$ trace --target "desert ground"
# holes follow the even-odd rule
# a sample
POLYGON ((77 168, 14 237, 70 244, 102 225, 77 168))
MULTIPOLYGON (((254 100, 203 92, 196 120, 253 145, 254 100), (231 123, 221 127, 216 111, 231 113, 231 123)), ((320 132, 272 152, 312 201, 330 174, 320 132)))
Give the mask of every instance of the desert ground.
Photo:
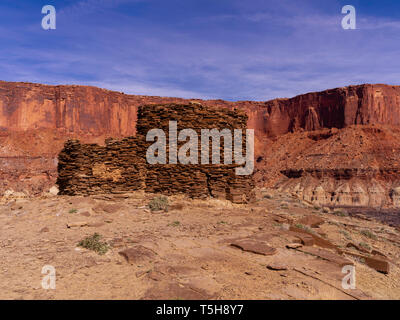
POLYGON ((157 195, 138 192, 126 194, 113 194, 84 197, 55 196, 51 195, 33 198, 3 198, 0 207, 0 244, 1 248, 0 299, 268 299, 400 299, 400 232, 398 227, 383 224, 365 215, 350 215, 343 209, 321 208, 300 200, 295 195, 267 189, 258 189, 255 203, 239 205, 215 199, 195 200, 179 195, 168 197, 169 210, 151 211, 148 205, 157 195), (78 245, 84 238, 99 234, 106 249, 99 253, 78 245), (56 273, 56 289, 44 289, 42 268, 47 265, 54 266, 56 273), (355 265, 355 289, 346 289, 341 285, 345 275, 341 269, 347 265, 355 265))

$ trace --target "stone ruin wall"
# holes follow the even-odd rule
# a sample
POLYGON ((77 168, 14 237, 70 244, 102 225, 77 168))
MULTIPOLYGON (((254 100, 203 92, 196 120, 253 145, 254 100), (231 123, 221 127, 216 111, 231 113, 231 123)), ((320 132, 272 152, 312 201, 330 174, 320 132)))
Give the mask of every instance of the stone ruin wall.
MULTIPOLYGON (((151 165, 146 162, 146 149, 155 142, 146 142, 146 135, 152 128, 163 129, 166 135, 167 145, 169 147, 169 121, 177 121, 178 127, 178 132, 183 129, 192 129, 196 131, 200 140, 200 129, 211 129, 242 129, 243 135, 243 147, 245 147, 245 130, 247 126, 247 115, 242 111, 208 107, 195 103, 188 104, 148 105, 139 107, 138 114, 137 133, 136 137, 128 137, 121 140, 107 139, 104 147, 96 144, 82 144, 77 140, 68 140, 59 156, 57 183, 61 194, 68 195, 83 195, 126 192, 140 190, 151 193, 159 193, 167 195, 186 194, 193 198, 205 198, 210 197, 229 200, 235 203, 246 203, 254 199, 254 186, 253 175, 245 176, 239 176, 235 174, 236 164, 228 165, 223 165, 223 155, 224 139, 221 137, 221 165, 212 165, 210 159, 210 165, 174 164, 163 164, 151 165)), ((186 142, 178 142, 178 147, 186 142)), ((210 141, 210 158, 211 160, 211 139, 210 141)), ((167 146, 167 161, 169 151, 167 146)), ((200 147, 198 153, 200 161, 200 147)))

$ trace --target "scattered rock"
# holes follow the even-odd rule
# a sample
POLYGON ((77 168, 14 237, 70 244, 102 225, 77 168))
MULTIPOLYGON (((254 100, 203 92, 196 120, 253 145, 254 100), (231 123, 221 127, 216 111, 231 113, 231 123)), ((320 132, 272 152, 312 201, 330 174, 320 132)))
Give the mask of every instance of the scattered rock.
POLYGON ((120 204, 99 204, 93 208, 94 211, 98 213, 101 213, 102 211, 110 214, 114 213, 122 209, 123 206, 120 204))
POLYGON ((313 228, 317 228, 325 222, 322 218, 316 216, 310 215, 308 216, 306 216, 299 220, 297 222, 303 225, 305 225, 309 226, 313 228))
POLYGON ((289 243, 291 244, 287 244, 286 247, 289 249, 294 249, 301 248, 303 245, 299 243, 289 243))
POLYGON ((288 270, 288 266, 284 264, 276 262, 273 262, 267 265, 268 270, 269 269, 275 271, 283 271, 288 270))
POLYGON ((161 281, 163 279, 164 275, 163 273, 162 275, 162 273, 158 271, 153 270, 148 273, 149 280, 150 279, 156 281, 161 281))
POLYGON ((253 253, 267 256, 268 255, 273 255, 277 252, 276 248, 271 247, 267 245, 263 242, 251 239, 241 239, 243 240, 238 240, 232 243, 231 242, 231 246, 236 247, 244 251, 253 253))
POLYGON ((357 250, 358 251, 365 253, 369 253, 369 251, 360 246, 357 246, 356 244, 349 242, 351 243, 349 243, 345 246, 348 248, 353 248, 357 250))
POLYGON ((79 214, 86 217, 87 217, 91 216, 90 212, 86 211, 84 211, 79 214))
POLYGON ((293 223, 293 219, 289 217, 282 215, 277 214, 273 214, 273 220, 278 223, 284 224, 284 223, 288 224, 292 224, 293 223))
POLYGON ((364 263, 371 268, 372 268, 379 272, 386 274, 388 274, 390 270, 390 266, 388 261, 383 258, 379 257, 379 258, 375 256, 373 257, 363 255, 352 252, 351 251, 341 250, 341 252, 354 257, 361 261, 360 262, 364 263))
POLYGON ((139 245, 136 246, 119 252, 120 256, 121 254, 126 259, 128 263, 132 264, 144 261, 149 259, 153 259, 156 255, 156 253, 152 250, 143 246, 139 245))
POLYGON ((139 271, 135 273, 136 277, 139 278, 143 276, 148 273, 150 272, 148 271, 139 271))
POLYGON ((40 232, 41 233, 49 232, 49 228, 47 227, 45 227, 41 229, 40 232))
POLYGON ((169 207, 169 209, 170 211, 174 210, 179 211, 184 209, 184 205, 180 203, 178 204, 174 204, 169 207))
POLYGON ((294 236, 300 240, 302 245, 307 246, 313 246, 314 244, 314 238, 310 235, 306 233, 303 233, 292 231, 289 233, 294 236))
POLYGON ((290 230, 295 232, 302 233, 309 235, 313 238, 314 242, 314 245, 320 246, 321 247, 331 249, 338 249, 336 245, 333 244, 329 241, 315 234, 303 229, 295 227, 296 226, 290 226, 290 230))
POLYGON ((382 253, 381 252, 374 249, 374 250, 371 251, 372 256, 373 255, 376 255, 386 258, 388 257, 382 253))
POLYGON ((69 228, 80 227, 88 226, 88 222, 83 221, 81 222, 72 222, 67 224, 68 229, 69 228))
POLYGON ((319 248, 313 247, 304 247, 302 248, 297 248, 298 251, 315 256, 317 257, 331 262, 337 264, 341 267, 343 267, 349 265, 355 265, 352 261, 327 250, 319 248))
POLYGON ((58 195, 59 191, 58 187, 56 186, 54 186, 49 189, 49 194, 53 195, 54 196, 58 195))
POLYGON ((105 223, 103 222, 96 222, 88 224, 88 227, 100 227, 105 225, 105 223))
POLYGON ((113 238, 115 239, 111 240, 110 245, 114 248, 120 248, 124 246, 125 245, 123 239, 121 238, 113 238))

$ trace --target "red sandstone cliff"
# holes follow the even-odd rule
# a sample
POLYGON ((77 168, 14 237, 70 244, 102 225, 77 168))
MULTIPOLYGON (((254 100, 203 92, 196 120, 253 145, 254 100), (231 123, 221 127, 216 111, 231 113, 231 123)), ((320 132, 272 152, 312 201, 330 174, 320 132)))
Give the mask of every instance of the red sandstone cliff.
MULTIPOLYGON (((94 87, 78 86, 51 86, 38 84, 5 82, 0 81, 0 130, 5 131, 22 131, 41 128, 54 129, 76 134, 107 135, 123 136, 135 134, 135 128, 137 107, 142 104, 157 103, 184 102, 186 99, 128 95, 123 93, 111 91, 94 87)), ((220 100, 214 100, 200 101, 206 105, 217 105, 223 107, 235 107, 244 108, 249 116, 249 127, 254 128, 259 138, 276 136, 301 130, 316 130, 324 128, 341 128, 356 124, 377 124, 400 125, 400 86, 378 85, 353 86, 306 94, 289 99, 278 99, 265 102, 253 102, 249 101, 231 102, 220 100)))
MULTIPOLYGON (((57 155, 66 139, 74 137, 86 142, 101 142, 107 136, 119 137, 135 134, 137 107, 142 104, 180 102, 188 101, 183 99, 129 95, 93 87, 79 86, 53 86, 25 83, 0 82, 0 179, 0 191, 10 188, 36 192, 53 184, 56 174, 57 155)), ((255 129, 256 143, 256 155, 258 162, 258 179, 260 184, 273 184, 285 175, 279 171, 287 170, 298 171, 312 168, 314 163, 304 160, 305 151, 316 147, 317 138, 309 138, 306 132, 333 128, 341 129, 357 125, 400 126, 400 86, 378 85, 353 86, 306 94, 289 99, 278 99, 266 102, 229 102, 221 100, 198 101, 204 104, 232 108, 236 107, 245 109, 249 117, 248 126, 255 129), (286 143, 284 150, 279 149, 283 154, 275 155, 270 152, 286 143), (303 146, 302 151, 296 151, 299 145, 303 146)), ((377 145, 371 145, 365 153, 376 154, 377 145)), ((365 160, 364 166, 376 161, 378 168, 381 160, 365 160)), ((352 145, 356 141, 347 141, 345 145, 352 145)), ((334 164, 340 157, 332 156, 334 164)), ((390 142, 386 149, 391 150, 390 142)), ((396 161, 389 166, 396 166, 396 161)), ((336 144, 330 148, 335 149, 336 144)))

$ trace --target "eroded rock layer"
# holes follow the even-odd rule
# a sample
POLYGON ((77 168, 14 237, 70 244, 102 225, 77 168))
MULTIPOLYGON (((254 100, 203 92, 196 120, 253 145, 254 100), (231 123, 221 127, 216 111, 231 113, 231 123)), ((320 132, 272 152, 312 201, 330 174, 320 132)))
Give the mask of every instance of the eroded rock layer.
POLYGON ((388 126, 368 126, 358 125, 340 129, 326 129, 312 132, 292 133, 280 136, 274 141, 270 141, 268 155, 260 161, 259 165, 262 169, 256 174, 259 184, 267 183, 284 191, 291 192, 306 200, 321 206, 393 207, 399 207, 400 183, 400 131, 398 127, 388 126))
MULTIPOLYGON (((150 105, 139 107, 138 118, 139 124, 136 137, 130 137, 119 140, 108 139, 105 146, 100 146, 96 144, 82 144, 76 140, 68 140, 59 156, 57 183, 61 194, 72 195, 80 195, 123 192, 138 190, 169 195, 178 194, 187 194, 193 198, 203 198, 210 197, 230 200, 235 203, 247 203, 254 198, 254 184, 252 175, 238 176, 235 170, 239 165, 235 164, 223 164, 223 158, 220 164, 204 164, 197 158, 197 164, 168 163, 160 164, 150 164, 145 157, 148 149, 154 142, 146 142, 146 134, 153 129, 161 129, 166 135, 166 146, 165 150, 169 156, 172 137, 169 135, 170 121, 176 121, 178 133, 184 129, 191 129, 195 131, 200 139, 202 129, 228 129, 233 133, 235 129, 246 130, 247 117, 243 111, 205 107, 198 104, 170 104, 168 105, 150 105)), ((198 139, 195 152, 200 156, 201 152, 200 140, 198 139)), ((224 155, 225 144, 220 143, 220 159, 224 155)), ((177 144, 179 150, 186 141, 182 141, 177 144)), ((211 150, 212 144, 210 140, 209 150, 210 160, 212 155, 211 150)))
MULTIPOLYGON (((372 85, 367 84, 304 94, 290 99, 280 99, 264 102, 243 101, 239 102, 229 102, 221 100, 197 101, 204 105, 232 109, 236 107, 245 111, 248 117, 247 127, 255 130, 256 181, 259 186, 272 186, 285 188, 313 201, 335 205, 351 205, 398 206, 400 202, 397 198, 399 157, 398 134, 397 129, 400 124, 400 86, 372 85), (321 193, 321 187, 324 191, 323 197, 312 195, 321 193), (351 192, 344 196, 336 196, 347 192, 349 187, 351 192)), ((54 86, 26 83, 0 82, 0 194, 9 189, 35 194, 48 190, 55 182, 57 175, 57 155, 63 147, 64 141, 71 138, 78 139, 84 143, 102 143, 106 137, 122 138, 136 134, 138 105, 168 103, 189 103, 185 99, 128 95, 92 87, 78 86, 54 86)))

